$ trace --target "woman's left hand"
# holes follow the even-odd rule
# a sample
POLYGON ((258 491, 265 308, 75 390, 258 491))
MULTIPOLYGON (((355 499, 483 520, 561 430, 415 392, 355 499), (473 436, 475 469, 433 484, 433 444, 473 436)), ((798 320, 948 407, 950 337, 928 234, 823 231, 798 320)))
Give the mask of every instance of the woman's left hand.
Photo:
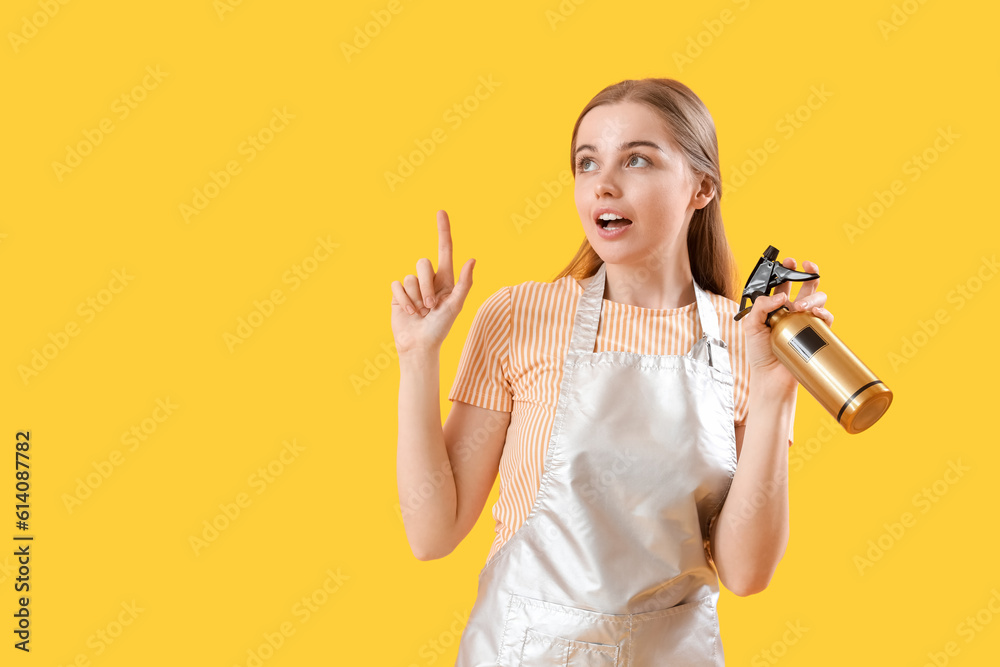
MULTIPOLYGON (((794 392, 798 381, 774 354, 771 348, 771 328, 765 324, 767 314, 785 304, 793 312, 808 310, 831 327, 834 317, 824 306, 828 297, 825 293, 818 290, 819 278, 802 282, 795 300, 790 303, 791 281, 777 286, 773 295, 755 298, 752 309, 743 319, 751 377, 763 381, 765 386, 778 391, 794 392)), ((818 274, 818 265, 804 260, 801 271, 818 274)), ((795 258, 787 257, 782 262, 783 267, 797 269, 795 258)))

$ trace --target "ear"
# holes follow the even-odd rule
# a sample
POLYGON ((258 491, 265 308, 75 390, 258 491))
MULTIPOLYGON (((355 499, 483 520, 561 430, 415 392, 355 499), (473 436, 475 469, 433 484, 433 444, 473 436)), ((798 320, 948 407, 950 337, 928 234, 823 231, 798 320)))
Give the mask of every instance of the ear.
POLYGON ((695 173, 695 180, 697 188, 692 197, 692 204, 695 209, 701 209, 708 205, 715 195, 715 189, 711 179, 706 174, 700 173, 695 173))

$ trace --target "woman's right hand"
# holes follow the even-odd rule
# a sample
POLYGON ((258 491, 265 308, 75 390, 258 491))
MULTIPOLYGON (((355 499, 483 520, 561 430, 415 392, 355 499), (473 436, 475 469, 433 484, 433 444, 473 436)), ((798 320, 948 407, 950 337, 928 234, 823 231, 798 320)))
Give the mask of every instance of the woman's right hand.
POLYGON ((475 259, 468 260, 461 269, 458 283, 454 280, 452 260, 452 246, 449 217, 443 209, 436 212, 439 244, 438 257, 438 269, 435 273, 429 259, 421 257, 416 264, 416 275, 406 275, 401 284, 399 280, 392 282, 391 324, 397 351, 400 355, 415 350, 435 350, 440 347, 462 307, 471 286, 475 259))

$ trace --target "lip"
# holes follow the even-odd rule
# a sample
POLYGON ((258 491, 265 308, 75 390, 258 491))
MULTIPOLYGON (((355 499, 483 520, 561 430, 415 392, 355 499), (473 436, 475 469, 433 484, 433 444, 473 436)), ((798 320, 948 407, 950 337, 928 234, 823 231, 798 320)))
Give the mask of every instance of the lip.
POLYGON ((603 239, 614 239, 619 237, 626 233, 633 225, 629 224, 624 226, 612 229, 608 229, 600 226, 597 227, 597 234, 603 239))
POLYGON ((597 225, 600 216, 606 213, 611 213, 622 217, 627 219, 632 220, 626 213, 618 209, 610 208, 606 207, 602 207, 594 211, 593 215, 593 219, 597 225))
POLYGON ((621 236, 634 225, 634 221, 630 224, 614 229, 608 229, 600 224, 599 217, 606 213, 612 213, 627 219, 632 220, 626 213, 618 209, 603 207, 594 211, 593 216, 597 230, 598 235, 603 239, 614 239, 621 236))

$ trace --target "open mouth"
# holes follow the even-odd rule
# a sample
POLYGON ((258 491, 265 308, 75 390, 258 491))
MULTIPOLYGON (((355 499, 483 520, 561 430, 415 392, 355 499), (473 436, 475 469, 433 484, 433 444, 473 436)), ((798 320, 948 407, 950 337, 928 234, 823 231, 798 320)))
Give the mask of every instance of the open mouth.
POLYGON ((632 221, 626 218, 610 220, 599 219, 595 220, 599 226, 605 229, 614 229, 627 226, 632 224, 632 221))

